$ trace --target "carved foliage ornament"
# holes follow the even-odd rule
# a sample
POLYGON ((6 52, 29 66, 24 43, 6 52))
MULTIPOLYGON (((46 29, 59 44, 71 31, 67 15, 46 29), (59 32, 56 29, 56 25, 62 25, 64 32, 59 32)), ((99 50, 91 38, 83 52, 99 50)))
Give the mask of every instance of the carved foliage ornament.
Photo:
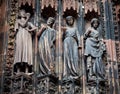
POLYGON ((4 80, 4 90, 2 91, 6 92, 10 92, 11 87, 10 89, 10 87, 12 83, 11 84, 11 79, 10 78, 12 74, 12 66, 14 58, 14 40, 15 42, 14 33, 15 35, 14 29, 14 25, 16 16, 15 12, 16 14, 17 8, 17 3, 14 1, 9 4, 11 4, 10 13, 9 28, 8 36, 9 34, 8 41, 8 47, 7 51, 6 62, 4 72, 5 70, 4 75, 5 79, 4 80))

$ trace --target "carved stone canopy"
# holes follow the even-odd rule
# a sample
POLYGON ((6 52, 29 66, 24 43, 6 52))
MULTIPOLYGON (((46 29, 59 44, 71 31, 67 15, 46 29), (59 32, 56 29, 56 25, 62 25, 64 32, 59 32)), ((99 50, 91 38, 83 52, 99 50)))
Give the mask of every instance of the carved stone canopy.
POLYGON ((98 18, 99 16, 97 11, 96 13, 93 9, 90 13, 89 9, 86 15, 85 13, 85 19, 89 21, 93 18, 98 18))
POLYGON ((19 7, 22 5, 26 5, 24 4, 28 3, 30 7, 32 5, 33 8, 35 8, 35 0, 18 0, 19 7))
POLYGON ((63 0, 63 9, 64 13, 66 10, 70 10, 72 7, 72 9, 77 11, 78 14, 79 10, 79 5, 78 0, 63 0))
POLYGON ((68 9, 70 10, 67 9, 63 14, 63 17, 66 18, 68 16, 73 16, 75 19, 78 15, 78 14, 76 10, 73 10, 73 8, 68 9))
POLYGON ((34 14, 34 9, 33 4, 29 4, 28 2, 24 3, 21 3, 20 7, 18 8, 25 10, 26 12, 31 14, 31 18, 34 14))
MULTIPOLYGON (((42 0, 41 3, 42 15, 44 18, 48 18, 50 16, 54 17, 58 8, 58 1, 56 0, 42 0)), ((63 16, 65 17, 69 15, 76 17, 78 12, 79 12, 79 5, 78 0, 62 0, 62 5, 64 6, 60 6, 64 8, 62 8, 63 10, 63 16)))
POLYGON ((43 18, 48 19, 48 17, 55 17, 58 5, 58 1, 56 0, 41 0, 41 14, 43 18))
POLYGON ((55 17, 56 13, 55 9, 50 6, 46 7, 44 7, 44 8, 41 12, 42 17, 46 19, 48 19, 50 17, 55 17))
POLYGON ((99 16, 100 12, 99 8, 97 4, 97 0, 84 0, 83 3, 84 4, 85 14, 87 14, 89 12, 95 11, 93 12, 98 13, 99 16))
POLYGON ((55 9, 56 10, 57 10, 57 6, 58 4, 57 0, 42 0, 41 3, 41 8, 42 10, 46 7, 52 6, 50 7, 55 9))
POLYGON ((63 0, 62 4, 63 6, 63 17, 69 16, 70 15, 76 18, 79 11, 79 4, 78 0, 63 0))

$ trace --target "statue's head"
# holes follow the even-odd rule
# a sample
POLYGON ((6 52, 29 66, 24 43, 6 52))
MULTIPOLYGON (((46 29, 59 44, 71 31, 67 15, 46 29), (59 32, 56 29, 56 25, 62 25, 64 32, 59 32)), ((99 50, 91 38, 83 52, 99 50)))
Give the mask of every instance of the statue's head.
POLYGON ((23 9, 20 9, 19 12, 18 18, 21 18, 19 19, 24 18, 28 18, 26 17, 30 18, 31 14, 29 12, 25 13, 27 12, 23 9))
POLYGON ((22 9, 19 11, 19 16, 24 17, 25 17, 26 12, 24 11, 26 10, 22 9))
POLYGON ((47 21, 47 25, 52 26, 54 24, 55 20, 53 17, 49 17, 47 21))
POLYGON ((67 15, 66 20, 67 25, 72 26, 73 26, 74 22, 74 20, 73 16, 68 16, 67 15))
POLYGON ((91 27, 95 28, 96 29, 97 29, 100 23, 99 22, 97 18, 93 18, 91 21, 91 27))

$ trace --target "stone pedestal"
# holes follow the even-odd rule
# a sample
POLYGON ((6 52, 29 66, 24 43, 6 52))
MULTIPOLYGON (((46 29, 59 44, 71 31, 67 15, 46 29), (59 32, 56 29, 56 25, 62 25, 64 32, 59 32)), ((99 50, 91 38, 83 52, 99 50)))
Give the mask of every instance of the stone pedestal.
POLYGON ((81 94, 82 92, 81 83, 80 82, 80 78, 74 79, 76 78, 70 78, 62 80, 62 93, 60 94, 81 94))
POLYGON ((87 82, 87 86, 86 84, 87 87, 86 92, 87 90, 86 94, 107 94, 108 89, 107 86, 108 84, 106 80, 99 80, 95 79, 97 80, 89 80, 91 81, 87 82))
POLYGON ((16 73, 12 78, 12 84, 13 82, 12 87, 12 93, 15 94, 32 94, 32 75, 30 75, 22 72, 20 73, 16 73))
POLYGON ((58 78, 54 77, 56 76, 49 75, 45 75, 47 76, 41 76, 37 77, 37 83, 36 94, 56 94, 58 87, 58 78))

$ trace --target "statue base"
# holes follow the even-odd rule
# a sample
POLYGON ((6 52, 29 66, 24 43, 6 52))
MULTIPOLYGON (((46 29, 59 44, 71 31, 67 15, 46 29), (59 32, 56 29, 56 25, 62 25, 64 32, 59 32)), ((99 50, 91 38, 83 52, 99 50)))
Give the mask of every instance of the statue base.
POLYGON ((60 94, 81 94, 82 92, 81 84, 80 81, 81 83, 80 79, 81 80, 78 76, 78 78, 67 78, 62 80, 62 93, 60 94))
POLYGON ((108 85, 107 87, 108 84, 106 80, 100 79, 92 79, 88 81, 87 83, 87 87, 86 91, 87 89, 87 94, 95 94, 93 93, 98 94, 107 94, 108 89, 107 91, 107 89, 108 85))
POLYGON ((13 82, 12 87, 12 93, 15 94, 32 94, 32 75, 29 75, 23 72, 19 72, 21 73, 17 73, 12 76, 12 84, 13 82))
POLYGON ((58 78, 52 75, 44 75, 46 76, 41 76, 37 77, 37 89, 36 90, 37 94, 56 94, 58 86, 58 78))

